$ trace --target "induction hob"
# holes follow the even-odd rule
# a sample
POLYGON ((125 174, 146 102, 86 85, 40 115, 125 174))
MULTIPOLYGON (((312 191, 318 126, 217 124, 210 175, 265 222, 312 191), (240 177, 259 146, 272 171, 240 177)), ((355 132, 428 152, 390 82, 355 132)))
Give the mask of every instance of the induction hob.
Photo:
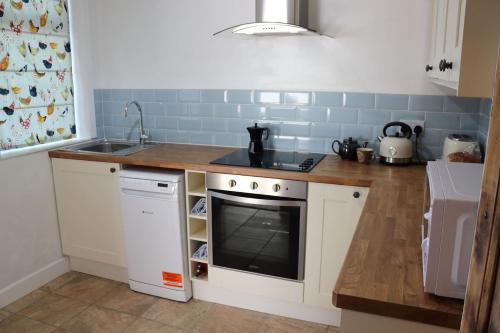
POLYGON ((264 150, 263 154, 250 154, 246 148, 243 148, 210 162, 212 164, 249 167, 303 172, 310 172, 325 156, 325 154, 311 153, 303 153, 268 150, 264 150))

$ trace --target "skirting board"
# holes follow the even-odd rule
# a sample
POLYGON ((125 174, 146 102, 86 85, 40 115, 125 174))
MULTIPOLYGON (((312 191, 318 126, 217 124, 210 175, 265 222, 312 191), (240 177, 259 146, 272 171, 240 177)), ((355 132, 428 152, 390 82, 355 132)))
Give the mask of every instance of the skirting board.
POLYGON ((126 283, 128 284, 128 273, 127 268, 118 266, 111 265, 89 260, 75 257, 70 257, 70 266, 71 270, 72 270, 92 275, 104 278, 126 283))
POLYGON ((271 314, 328 325, 340 327, 341 310, 336 308, 328 309, 306 305, 306 304, 287 302, 249 294, 232 290, 216 287, 205 281, 192 280, 193 292, 193 298, 197 299, 236 307, 271 314))
POLYGON ((15 282, 0 290, 0 308, 1 308, 11 303, 37 289, 54 279, 69 271, 69 266, 67 258, 63 257, 28 275, 15 282))
POLYGON ((356 333, 360 332, 381 333, 423 333, 458 333, 458 330, 416 322, 371 314, 348 310, 342 310, 342 323, 340 329, 341 333, 356 333))

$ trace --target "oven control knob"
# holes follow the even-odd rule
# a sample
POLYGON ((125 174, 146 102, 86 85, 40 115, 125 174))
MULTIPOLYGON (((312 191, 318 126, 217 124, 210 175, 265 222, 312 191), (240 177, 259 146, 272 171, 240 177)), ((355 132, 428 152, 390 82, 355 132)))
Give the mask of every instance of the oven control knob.
POLYGON ((258 183, 256 182, 252 182, 250 185, 250 186, 252 190, 256 190, 258 187, 258 183))
POLYGON ((274 184, 272 187, 273 191, 275 192, 279 192, 281 188, 282 187, 278 184, 274 184))
POLYGON ((230 180, 228 185, 230 186, 228 187, 232 187, 231 188, 236 186, 236 184, 237 184, 235 180, 230 180))

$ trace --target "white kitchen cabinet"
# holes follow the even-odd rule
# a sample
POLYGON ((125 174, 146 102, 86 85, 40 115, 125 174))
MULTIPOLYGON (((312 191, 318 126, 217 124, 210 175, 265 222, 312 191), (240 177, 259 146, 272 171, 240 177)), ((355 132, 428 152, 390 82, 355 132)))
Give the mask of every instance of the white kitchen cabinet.
POLYGON ((53 170, 59 222, 63 253, 70 256, 122 267, 126 267, 126 263, 123 228, 121 218, 121 213, 119 175, 120 164, 83 161, 64 159, 52 159, 53 170))
POLYGON ((308 205, 306 251, 304 288, 304 302, 310 305, 319 306, 333 309, 332 300, 332 293, 338 276, 352 239, 369 192, 369 188, 313 183, 309 183, 308 194, 308 205))
POLYGON ((453 90, 459 96, 465 96, 488 97, 492 96, 495 79, 495 70, 500 34, 500 21, 497 16, 500 11, 500 1, 492 0, 433 0, 432 32, 429 59, 425 69, 430 79, 435 83, 453 90))

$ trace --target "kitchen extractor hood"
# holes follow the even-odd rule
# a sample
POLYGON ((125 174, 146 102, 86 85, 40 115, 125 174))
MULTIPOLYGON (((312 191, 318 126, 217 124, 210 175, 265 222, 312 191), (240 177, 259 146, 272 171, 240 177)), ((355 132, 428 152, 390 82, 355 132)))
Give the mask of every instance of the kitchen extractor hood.
POLYGON ((260 36, 277 35, 320 35, 315 31, 310 29, 308 24, 309 18, 309 0, 256 0, 255 16, 255 22, 238 25, 225 29, 214 34, 214 36, 219 35, 231 35, 235 34, 240 35, 260 36))

